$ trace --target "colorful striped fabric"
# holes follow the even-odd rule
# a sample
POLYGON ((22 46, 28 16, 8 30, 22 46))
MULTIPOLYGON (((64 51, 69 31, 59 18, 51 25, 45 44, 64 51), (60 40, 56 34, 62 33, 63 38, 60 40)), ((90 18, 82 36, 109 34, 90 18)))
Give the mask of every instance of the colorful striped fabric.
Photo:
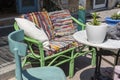
MULTIPOLYGON (((72 36, 72 35, 68 36, 64 36, 59 38, 55 38, 55 39, 48 41, 50 42, 49 49, 47 48, 48 49, 44 48, 45 55, 48 56, 53 55, 57 53, 68 49, 74 47, 76 47, 76 50, 79 50, 79 47, 84 45, 80 43, 75 40, 72 36)), ((39 52, 38 48, 34 46, 33 49, 34 47, 34 52, 37 54, 39 54, 39 52)))
MULTIPOLYGON (((44 47, 45 53, 46 57, 47 56, 55 54, 58 52, 59 52, 63 51, 72 47, 78 47, 83 45, 81 44, 76 41, 75 40, 72 36, 71 33, 72 35, 75 31, 76 33, 76 28, 77 27, 73 26, 73 24, 70 13, 68 10, 60 10, 62 11, 58 11, 50 12, 48 16, 48 14, 45 10, 45 12, 34 12, 22 15, 21 17, 25 18, 35 23, 38 28, 43 28, 43 29, 47 35, 49 39, 50 44, 49 45, 49 49, 47 48, 46 50, 44 47)), ((35 49, 35 52, 38 53, 39 53, 39 51, 35 49)))
POLYGON ((72 34, 76 31, 76 27, 73 26, 73 22, 71 18, 70 12, 67 10, 61 10, 59 11, 49 12, 49 15, 52 23, 54 27, 54 32, 55 36, 60 36, 58 37, 63 36, 64 36, 72 34))
POLYGON ((50 49, 45 49, 46 56, 52 55, 58 53, 56 52, 60 52, 68 49, 72 47, 77 47, 82 46, 82 44, 77 42, 78 41, 74 41, 76 40, 72 37, 72 35, 68 36, 64 36, 59 38, 55 38, 55 39, 50 41, 50 49))
POLYGON ((26 14, 23 14, 21 17, 25 18, 35 23, 37 25, 35 26, 39 28, 43 28, 43 29, 47 35, 50 41, 53 37, 54 38, 53 34, 52 30, 53 32, 52 28, 53 30, 52 25, 47 12, 46 11, 44 12, 34 12, 26 14))

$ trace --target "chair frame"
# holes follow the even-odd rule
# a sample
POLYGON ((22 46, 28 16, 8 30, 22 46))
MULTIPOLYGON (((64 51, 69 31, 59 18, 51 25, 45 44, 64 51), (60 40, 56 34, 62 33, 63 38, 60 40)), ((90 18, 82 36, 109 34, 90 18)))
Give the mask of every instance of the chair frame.
MULTIPOLYGON (((22 80, 22 69, 20 61, 21 63, 21 60, 20 56, 25 56, 26 54, 27 44, 24 44, 24 42, 21 46, 21 43, 13 41, 13 40, 10 38, 15 37, 17 36, 13 36, 11 35, 16 34, 16 32, 11 33, 8 37, 9 45, 10 51, 14 54, 16 63, 16 67, 17 65, 16 69, 15 74, 16 72, 16 77, 18 80, 22 80), (22 50, 18 50, 18 49, 20 46, 22 50), (11 44, 11 42, 17 43, 15 44, 11 44), (14 45, 14 47, 11 47, 11 45, 14 45)), ((19 34, 22 34, 18 36, 20 37, 15 39, 17 40, 16 41, 20 40, 19 41, 25 40, 24 39, 24 32, 22 31, 18 31, 19 34)))
MULTIPOLYGON (((95 65, 95 62, 96 58, 95 60, 96 55, 95 57, 96 53, 94 48, 93 48, 87 51, 83 51, 81 50, 87 47, 85 46, 81 47, 79 52, 75 52, 76 47, 73 47, 68 49, 64 51, 62 51, 60 52, 50 56, 46 56, 44 55, 44 51, 42 42, 39 41, 26 36, 25 35, 24 39, 27 43, 30 50, 31 54, 29 54, 24 58, 23 62, 23 66, 30 61, 27 60, 29 57, 32 58, 39 60, 40 64, 40 66, 48 66, 55 65, 53 66, 58 66, 64 63, 69 62, 69 76, 70 78, 73 77, 74 73, 74 61, 76 57, 77 59, 77 57, 85 55, 89 53, 92 53, 92 59, 91 64, 94 65, 95 65), (36 44, 38 46, 39 50, 39 55, 36 55, 33 50, 32 47, 33 44, 36 44), (58 59, 60 58, 64 58, 64 60, 62 60, 62 61, 55 64, 52 63, 56 62, 57 58, 58 59), (46 61, 48 60, 51 60, 49 64, 47 65, 46 65, 46 61), (67 55, 68 52, 70 55, 67 55)), ((82 27, 82 31, 83 30, 85 29, 85 25, 77 20, 76 18, 72 17, 72 20, 82 27)), ((19 27, 15 21, 14 26, 15 30, 19 30, 19 27)))
POLYGON ((27 55, 27 48, 28 48, 27 44, 26 44, 23 42, 24 38, 24 32, 23 30, 19 30, 17 31, 12 32, 8 35, 9 47, 9 48, 11 52, 14 56, 15 58, 16 68, 15 72, 16 78, 18 80, 25 80, 23 79, 28 80, 28 79, 33 80, 52 80, 52 76, 53 78, 57 78, 53 80, 59 80, 63 79, 61 80, 66 80, 66 77, 63 71, 63 70, 58 67, 50 66, 52 67, 40 67, 30 68, 24 69, 22 68, 21 59, 22 55, 23 57, 27 55), (55 71, 55 73, 52 72, 55 71), (47 75, 44 75, 45 74, 47 75), (48 78, 45 78, 46 77, 48 78))

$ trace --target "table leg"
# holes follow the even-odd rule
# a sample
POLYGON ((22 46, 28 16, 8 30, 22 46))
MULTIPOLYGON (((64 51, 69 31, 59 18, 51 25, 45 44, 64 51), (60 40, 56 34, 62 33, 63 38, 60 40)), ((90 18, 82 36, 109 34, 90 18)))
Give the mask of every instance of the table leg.
POLYGON ((98 48, 94 48, 96 49, 96 64, 94 75, 92 78, 92 80, 98 80, 99 76, 101 75, 100 71, 101 59, 101 54, 97 49, 98 48))
POLYGON ((118 63, 118 61, 120 54, 120 48, 116 55, 115 61, 115 65, 119 64, 118 63))
POLYGON ((100 75, 101 75, 100 71, 101 59, 101 54, 96 48, 96 53, 97 51, 96 56, 96 64, 94 76, 94 80, 97 80, 100 75))
POLYGON ((94 76, 92 79, 93 80, 113 80, 111 78, 104 76, 101 74, 100 69, 102 56, 102 49, 98 50, 96 48, 96 53, 97 51, 96 56, 96 64, 94 76))

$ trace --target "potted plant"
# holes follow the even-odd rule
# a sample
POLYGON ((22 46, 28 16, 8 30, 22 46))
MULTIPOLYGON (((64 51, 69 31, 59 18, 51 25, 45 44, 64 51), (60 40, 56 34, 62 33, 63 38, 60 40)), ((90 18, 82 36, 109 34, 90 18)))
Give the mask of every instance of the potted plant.
POLYGON ((115 26, 119 21, 120 23, 120 11, 118 13, 114 13, 114 14, 110 16, 112 17, 106 17, 105 19, 106 23, 110 25, 111 26, 115 26))
POLYGON ((106 35, 107 29, 107 24, 105 23, 100 22, 97 18, 99 14, 98 15, 95 11, 93 14, 92 12, 92 18, 93 18, 91 22, 87 22, 86 25, 86 29, 87 39, 89 42, 97 44, 98 43, 102 43, 104 40, 106 35))

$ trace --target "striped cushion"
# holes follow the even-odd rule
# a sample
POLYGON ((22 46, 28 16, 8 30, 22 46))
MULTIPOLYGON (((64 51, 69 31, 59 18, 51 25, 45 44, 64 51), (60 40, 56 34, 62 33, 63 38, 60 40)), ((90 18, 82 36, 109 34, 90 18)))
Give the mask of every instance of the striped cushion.
POLYGON ((53 33, 52 30, 53 32, 52 28, 53 30, 52 25, 47 12, 46 11, 44 12, 34 12, 22 15, 22 16, 20 17, 25 18, 35 23, 35 24, 39 27, 37 28, 42 27, 45 32, 47 35, 50 41, 53 37, 52 34, 53 33))
POLYGON ((54 32, 55 36, 64 36, 73 34, 76 30, 76 27, 73 26, 73 22, 71 18, 70 12, 67 10, 61 10, 59 11, 49 12, 49 15, 52 23, 54 27, 54 32))
MULTIPOLYGON (((49 49, 47 48, 46 50, 44 47, 45 53, 46 57, 47 56, 55 54, 59 52, 63 51, 72 47, 78 47, 83 45, 81 44, 76 41, 75 40, 72 36, 71 34, 72 34, 76 31, 76 27, 73 26, 73 22, 72 21, 71 16, 68 10, 60 10, 62 11, 57 11, 51 12, 50 11, 49 16, 47 12, 34 12, 22 15, 21 17, 25 18, 35 23, 35 24, 39 27, 37 28, 42 27, 45 32, 47 35, 49 39, 50 45, 49 44, 49 49), (50 20, 49 18, 50 16, 50 20), (59 36, 61 37, 58 37, 59 36)), ((35 53, 39 53, 38 48, 34 47, 35 52, 36 51, 35 53)))
POLYGON ((50 41, 50 49, 45 49, 46 54, 47 56, 55 54, 58 52, 59 52, 63 51, 72 47, 78 47, 83 45, 81 44, 76 41, 75 40, 72 36, 73 35, 70 36, 66 36, 58 38, 54 38, 56 39, 50 41))

